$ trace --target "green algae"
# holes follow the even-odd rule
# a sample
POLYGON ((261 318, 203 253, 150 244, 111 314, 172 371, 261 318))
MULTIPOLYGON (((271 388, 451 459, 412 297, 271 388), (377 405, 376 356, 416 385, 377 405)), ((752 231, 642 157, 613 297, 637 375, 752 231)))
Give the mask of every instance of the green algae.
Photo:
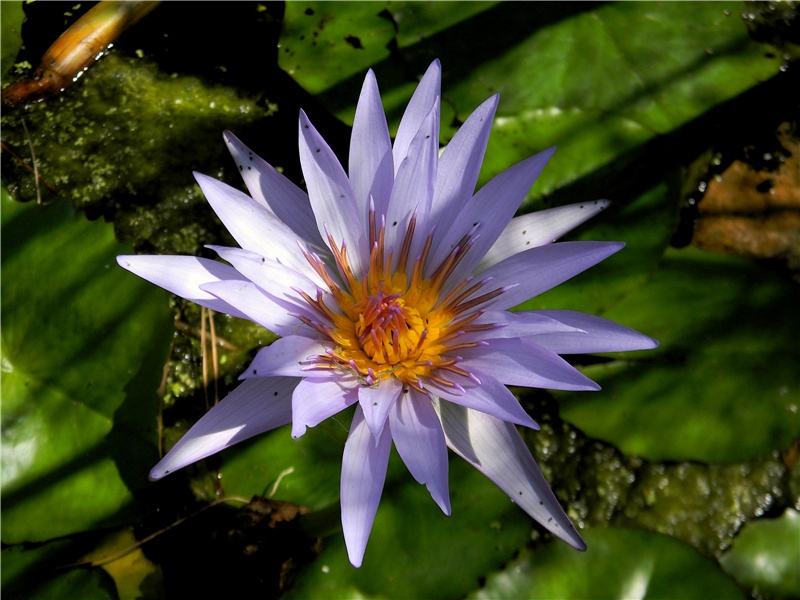
POLYGON ((153 61, 112 53, 83 74, 81 83, 46 101, 31 104, 3 116, 4 142, 14 153, 15 159, 4 153, 4 180, 12 197, 20 201, 53 200, 53 195, 67 198, 92 219, 102 215, 115 221, 119 238, 160 253, 197 253, 202 245, 220 237, 220 229, 191 176, 192 168, 219 177, 231 162, 221 138, 221 131, 246 127, 274 113, 275 107, 253 95, 191 76, 163 73, 153 61), (33 175, 32 147, 39 181, 33 175))
POLYGON ((732 463, 652 462, 634 455, 626 455, 611 444, 586 437, 580 430, 561 420, 556 407, 547 393, 523 395, 522 401, 541 427, 540 431, 523 433, 545 475, 569 507, 569 513, 578 527, 615 526, 638 528, 668 535, 687 543, 704 555, 717 557, 729 547, 742 525, 794 505, 800 500, 792 491, 790 473, 780 453, 776 451, 754 459, 732 463))

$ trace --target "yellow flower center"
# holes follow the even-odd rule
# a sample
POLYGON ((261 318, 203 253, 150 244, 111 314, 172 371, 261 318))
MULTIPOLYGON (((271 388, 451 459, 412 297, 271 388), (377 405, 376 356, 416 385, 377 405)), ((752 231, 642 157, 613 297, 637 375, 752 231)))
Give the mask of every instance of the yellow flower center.
POLYGON ((475 343, 459 344, 457 338, 465 332, 488 329, 494 326, 470 324, 483 313, 475 310, 466 316, 462 313, 498 295, 502 289, 468 300, 485 282, 469 286, 470 280, 466 280, 439 302, 442 285, 469 248, 467 236, 429 278, 423 280, 422 273, 431 242, 429 237, 421 256, 414 262, 411 275, 407 276, 405 267, 415 227, 415 219, 411 219, 395 271, 391 273, 392 253, 384 254, 384 227, 376 229, 374 215, 370 213, 371 256, 368 270, 359 280, 354 276, 347 260, 346 250, 338 247, 329 235, 329 242, 338 270, 342 274, 344 286, 337 284, 331 276, 326 265, 317 257, 306 255, 310 263, 325 282, 338 306, 338 311, 326 306, 320 292, 316 299, 303 295, 307 303, 334 324, 333 329, 305 318, 301 319, 328 337, 336 346, 332 352, 319 356, 315 368, 335 369, 353 373, 363 385, 373 386, 390 377, 395 377, 409 387, 426 394, 419 379, 433 380, 443 385, 452 386, 451 382, 441 377, 441 370, 469 376, 467 372, 456 366, 458 359, 445 357, 443 353, 467 347, 475 347, 475 343))

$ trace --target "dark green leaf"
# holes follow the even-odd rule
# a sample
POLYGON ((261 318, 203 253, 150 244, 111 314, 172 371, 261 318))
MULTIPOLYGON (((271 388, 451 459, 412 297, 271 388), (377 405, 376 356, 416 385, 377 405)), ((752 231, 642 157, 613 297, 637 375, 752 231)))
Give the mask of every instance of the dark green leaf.
POLYGON ((758 593, 788 598, 800 596, 800 517, 796 510, 787 509, 779 518, 753 521, 744 526, 734 542, 733 547, 722 556, 720 561, 724 569, 743 585, 754 588, 758 593))
POLYGON ((72 598, 84 600, 106 600, 119 598, 112 578, 102 569, 88 566, 66 567, 65 557, 75 557, 70 551, 70 542, 58 541, 32 548, 14 547, 2 549, 2 592, 9 597, 36 600, 50 600, 54 598, 72 598))
POLYGON ((575 599, 595 598, 690 599, 742 599, 746 596, 730 581, 715 563, 684 544, 668 537, 636 530, 610 528, 589 530, 584 534, 589 550, 579 555, 562 544, 550 544, 532 551, 525 550, 501 571, 491 576, 483 589, 471 595, 472 599, 505 599, 546 598, 575 599))
POLYGON ((668 251, 657 272, 603 315, 650 334, 662 343, 658 351, 617 356, 613 362, 598 364, 584 371, 605 387, 600 393, 563 395, 563 417, 593 436, 611 441, 626 452, 641 454, 654 459, 744 460, 788 445, 800 435, 797 400, 800 395, 800 374, 797 369, 798 353, 795 333, 800 327, 800 315, 792 308, 800 303, 800 292, 795 284, 778 278, 746 260, 690 250, 668 251))

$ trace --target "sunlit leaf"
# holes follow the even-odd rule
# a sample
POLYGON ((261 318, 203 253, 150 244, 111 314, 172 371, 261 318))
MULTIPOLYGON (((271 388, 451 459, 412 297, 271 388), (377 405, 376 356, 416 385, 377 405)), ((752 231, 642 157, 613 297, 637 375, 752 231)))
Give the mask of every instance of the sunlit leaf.
POLYGON ((323 92, 334 83, 353 77, 361 78, 364 71, 377 62, 389 56, 389 45, 395 34, 392 21, 381 13, 386 9, 383 2, 347 2, 332 4, 328 2, 287 2, 278 60, 279 65, 306 89, 313 93, 323 92))
POLYGON ((156 389, 169 338, 169 326, 164 295, 118 269, 113 256, 120 250, 108 225, 88 222, 62 203, 56 206, 18 205, 5 196, 3 200, 2 406, 3 500, 3 543, 44 540, 108 523, 123 516, 123 509, 133 500, 132 492, 146 485, 147 464, 155 458, 156 389))

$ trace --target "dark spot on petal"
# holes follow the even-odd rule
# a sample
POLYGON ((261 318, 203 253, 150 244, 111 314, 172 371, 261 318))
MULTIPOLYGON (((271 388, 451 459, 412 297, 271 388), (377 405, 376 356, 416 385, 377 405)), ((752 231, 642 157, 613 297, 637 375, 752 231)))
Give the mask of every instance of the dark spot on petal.
POLYGON ((539 505, 544 505, 544 503, 541 499, 539 502, 539 505))
POLYGON ((321 148, 316 148, 315 152, 316 151, 318 153, 322 152, 321 151, 321 148))
POLYGON ((254 374, 252 375, 257 375, 257 370, 255 369, 253 369, 252 373, 254 374))
POLYGON ((243 171, 243 166, 241 165, 239 165, 239 170, 242 171, 243 171))
POLYGON ((278 393, 276 390, 273 394, 273 396, 277 396, 278 394, 278 393))
POLYGON ((251 168, 253 167, 248 166, 247 169, 248 171, 253 169, 251 168))
POLYGON ((378 404, 379 403, 375 402, 374 401, 373 406, 378 406, 378 404))
POLYGON ((396 221, 394 221, 392 225, 393 227, 398 225, 398 222, 396 221))
POLYGON ((522 233, 522 235, 526 235, 527 234, 527 230, 523 230, 522 233))

